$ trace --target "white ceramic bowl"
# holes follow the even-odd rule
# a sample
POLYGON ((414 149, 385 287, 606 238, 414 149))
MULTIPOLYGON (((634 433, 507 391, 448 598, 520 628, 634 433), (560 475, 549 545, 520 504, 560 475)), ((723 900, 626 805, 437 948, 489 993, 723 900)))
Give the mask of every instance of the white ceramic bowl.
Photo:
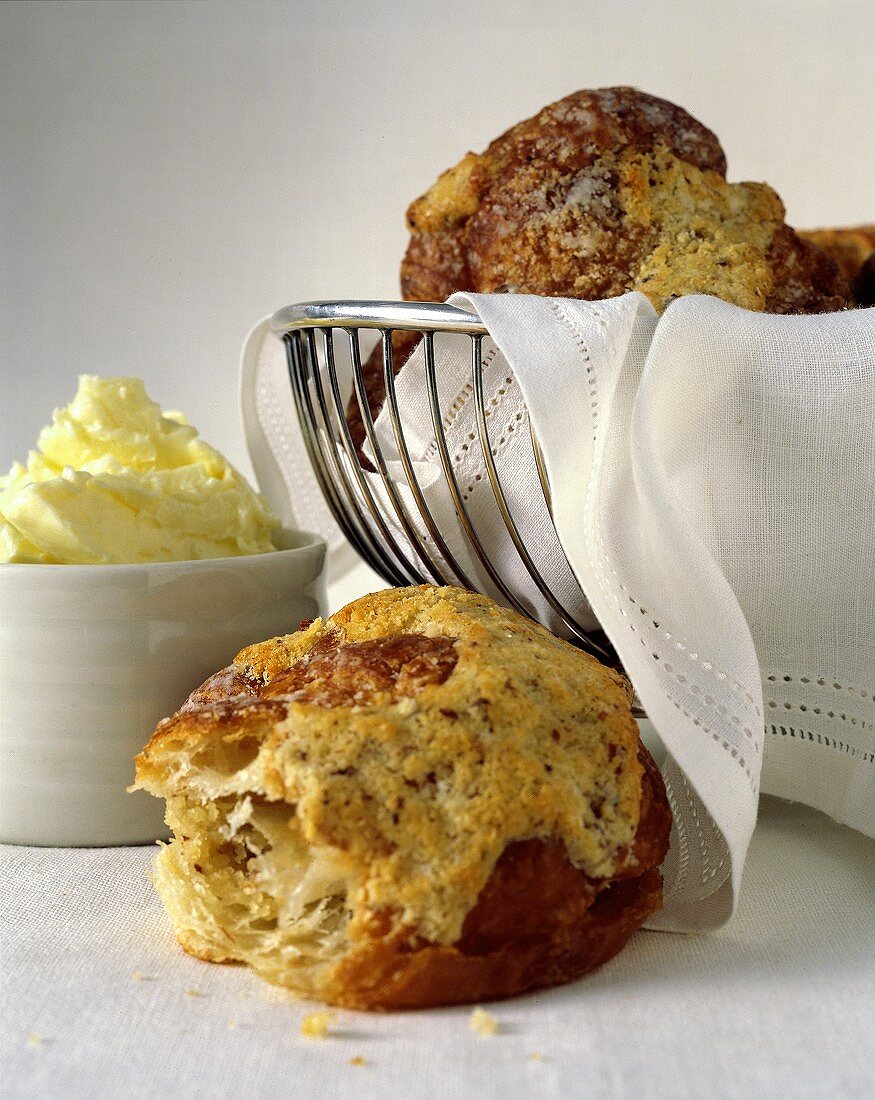
POLYGON ((260 555, 197 561, 101 566, 2 564, 0 573, 0 842, 23 844, 73 846, 145 843, 165 835, 162 802, 142 792, 125 793, 134 773, 134 759, 161 718, 174 712, 195 686, 230 661, 243 645, 297 629, 300 620, 315 618, 325 612, 325 544, 318 536, 284 531, 279 551, 260 555))

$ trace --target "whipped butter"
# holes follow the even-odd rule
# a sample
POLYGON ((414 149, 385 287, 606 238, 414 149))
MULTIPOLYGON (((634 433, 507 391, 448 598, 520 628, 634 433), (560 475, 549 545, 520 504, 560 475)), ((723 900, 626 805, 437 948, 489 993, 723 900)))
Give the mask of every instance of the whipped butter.
POLYGON ((0 478, 0 562, 63 564, 105 564, 187 560, 262 553, 276 549, 272 537, 281 524, 265 502, 219 452, 205 442, 179 412, 165 412, 148 397, 141 379, 82 376, 73 402, 53 414, 53 423, 40 433, 36 450, 30 451, 26 465, 15 463, 7 476, 0 478))

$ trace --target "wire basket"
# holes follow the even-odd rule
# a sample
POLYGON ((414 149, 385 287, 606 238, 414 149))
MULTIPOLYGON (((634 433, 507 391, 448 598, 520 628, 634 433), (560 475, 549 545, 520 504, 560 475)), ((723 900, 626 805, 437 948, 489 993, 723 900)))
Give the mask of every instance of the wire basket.
MULTIPOLYGON (((285 341, 292 392, 308 454, 325 499, 342 532, 364 561, 391 585, 431 583, 455 585, 477 592, 495 586, 490 594, 530 618, 546 618, 533 611, 533 596, 561 622, 570 641, 613 666, 619 662, 603 631, 590 629, 557 595, 545 575, 544 562, 536 561, 527 546, 502 483, 490 431, 483 386, 483 342, 488 332, 475 314, 446 304, 412 302, 338 301, 302 303, 284 308, 273 315, 270 328, 285 341), (470 342, 470 378, 476 418, 476 435, 489 485, 502 522, 524 569, 515 573, 516 581, 497 567, 460 488, 450 456, 439 395, 440 347, 435 338, 443 333, 470 342), (473 560, 483 568, 478 577, 458 559, 435 520, 411 458, 396 390, 392 336, 396 330, 421 334, 432 429, 446 489, 473 560), (380 340, 386 404, 396 448, 393 477, 369 405, 363 366, 368 332, 380 340), (358 452, 347 418, 344 391, 351 391, 357 402, 373 467, 358 452), (401 483, 397 475, 398 459, 404 476, 401 483)), ((537 479, 552 524, 550 485, 536 437, 529 431, 537 479)))

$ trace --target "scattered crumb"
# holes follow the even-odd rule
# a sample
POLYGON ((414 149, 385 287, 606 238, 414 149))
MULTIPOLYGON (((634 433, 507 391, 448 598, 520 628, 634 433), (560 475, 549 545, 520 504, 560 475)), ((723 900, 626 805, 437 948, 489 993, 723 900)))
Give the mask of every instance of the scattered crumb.
POLYGON ((353 1066, 366 1066, 369 1064, 366 1059, 361 1056, 356 1056, 349 1059, 349 1064, 353 1066))
POLYGON ((484 1037, 495 1035, 499 1029, 499 1023, 491 1014, 478 1006, 471 1014, 469 1021, 469 1028, 484 1037))
POLYGON ((544 1056, 538 1052, 531 1052, 528 1057, 530 1061, 535 1062, 541 1062, 544 1060, 544 1056))
POLYGON ((190 988, 185 990, 185 995, 194 998, 203 997, 204 995, 201 991, 195 988, 190 988))
POLYGON ((42 1048, 44 1044, 41 1036, 35 1032, 31 1032, 27 1038, 27 1045, 33 1048, 42 1048))
POLYGON ((147 979, 145 974, 138 970, 134 970, 131 975, 131 980, 138 982, 143 981, 147 979))
POLYGON ((238 1023, 237 1019, 233 1018, 229 1018, 227 1025, 229 1029, 235 1029, 238 1027, 238 1023))
POLYGON ((313 1039, 323 1039, 328 1035, 333 1018, 330 1013, 323 1011, 318 1011, 304 1016, 301 1021, 300 1028, 300 1034, 305 1037, 313 1039))

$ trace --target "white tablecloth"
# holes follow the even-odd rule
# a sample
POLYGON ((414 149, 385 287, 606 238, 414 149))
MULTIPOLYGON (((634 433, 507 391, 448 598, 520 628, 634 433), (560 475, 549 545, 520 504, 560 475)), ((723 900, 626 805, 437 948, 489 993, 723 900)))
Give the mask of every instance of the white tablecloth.
POLYGON ((465 1097, 709 1098, 872 1098, 875 1087, 875 844, 811 810, 767 799, 752 843, 738 916, 727 928, 706 937, 640 931, 620 956, 591 977, 567 987, 489 1006, 501 1026, 497 1035, 483 1038, 469 1029, 470 1008, 377 1016, 338 1010, 330 1037, 316 1041, 299 1035, 300 1020, 315 1007, 267 985, 243 968, 202 963, 181 953, 148 879, 150 848, 58 850, 10 847, 2 848, 3 1098, 291 1097, 311 1100, 465 1097))

